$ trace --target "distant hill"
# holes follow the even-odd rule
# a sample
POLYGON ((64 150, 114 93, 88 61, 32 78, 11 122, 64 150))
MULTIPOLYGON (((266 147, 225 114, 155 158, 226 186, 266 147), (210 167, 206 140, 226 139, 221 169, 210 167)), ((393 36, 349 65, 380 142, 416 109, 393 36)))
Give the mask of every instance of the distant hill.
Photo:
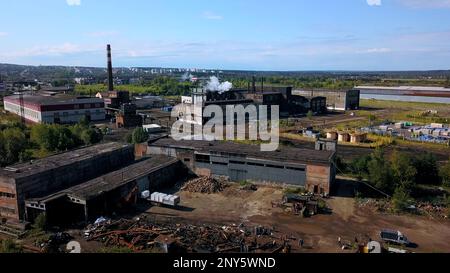
MULTIPOLYGON (((277 76, 307 78, 312 77, 326 77, 351 79, 370 78, 405 79, 420 78, 425 79, 429 78, 438 79, 445 79, 450 77, 450 70, 420 71, 284 71, 255 71, 223 70, 223 71, 203 69, 189 70, 181 68, 140 67, 128 68, 122 67, 114 68, 114 76, 122 79, 139 78, 137 77, 149 78, 153 78, 159 75, 180 76, 186 73, 191 73, 199 77, 219 74, 225 77, 250 77, 254 75, 261 77, 277 76)), ((106 79, 106 68, 96 67, 47 66, 32 66, 26 65, 4 64, 0 64, 0 75, 1 79, 9 81, 17 81, 22 80, 32 81, 36 79, 42 81, 72 80, 75 78, 93 78, 99 80, 106 79)))

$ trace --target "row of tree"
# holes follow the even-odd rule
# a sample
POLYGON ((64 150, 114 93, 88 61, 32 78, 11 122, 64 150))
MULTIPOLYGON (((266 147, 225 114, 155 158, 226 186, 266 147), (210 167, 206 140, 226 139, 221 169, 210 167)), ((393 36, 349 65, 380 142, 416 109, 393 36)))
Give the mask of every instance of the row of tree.
MULTIPOLYGON (((116 90, 128 91, 133 94, 148 94, 166 96, 177 96, 189 94, 192 87, 194 87, 194 84, 190 82, 182 82, 175 78, 171 77, 157 77, 157 78, 143 82, 138 85, 121 85, 115 86, 116 90)), ((79 94, 86 95, 94 96, 97 92, 104 92, 108 88, 103 84, 98 84, 94 85, 75 85, 75 92, 79 94)))
POLYGON ((450 187, 450 161, 441 167, 439 167, 437 160, 432 154, 428 153, 413 155, 403 153, 395 151, 387 159, 382 149, 377 149, 372 154, 355 159, 349 164, 340 163, 341 167, 350 172, 360 180, 366 179, 376 188, 388 194, 393 196, 394 207, 400 209, 405 207, 410 199, 411 193, 415 190, 418 185, 440 185, 450 187))
POLYGON ((11 123, 1 126, 0 137, 0 165, 5 166, 14 164, 18 162, 24 162, 34 158, 38 155, 47 155, 51 153, 66 151, 84 145, 91 145, 100 142, 103 138, 103 134, 98 129, 90 127, 88 121, 84 120, 79 123, 74 125, 40 124, 25 126, 20 123, 11 123))

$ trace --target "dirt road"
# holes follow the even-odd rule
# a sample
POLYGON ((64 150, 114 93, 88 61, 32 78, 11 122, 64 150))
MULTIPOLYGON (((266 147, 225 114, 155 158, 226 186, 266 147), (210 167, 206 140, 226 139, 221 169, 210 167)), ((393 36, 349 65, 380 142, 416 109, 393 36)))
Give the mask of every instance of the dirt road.
POLYGON ((382 214, 366 208, 359 208, 352 198, 342 198, 338 197, 328 200, 328 204, 333 213, 326 215, 319 215, 309 218, 300 218, 280 209, 271 207, 271 201, 280 200, 283 194, 282 189, 269 187, 259 187, 257 192, 240 191, 235 185, 222 193, 209 195, 203 194, 180 192, 183 207, 179 210, 174 210, 169 208, 155 207, 150 208, 147 213, 154 216, 158 215, 162 217, 174 217, 178 221, 201 222, 225 224, 238 224, 242 223, 271 226, 286 234, 290 234, 305 241, 305 246, 301 248, 293 248, 294 252, 325 252, 340 253, 344 252, 338 247, 337 241, 338 237, 353 242, 355 237, 379 240, 378 232, 382 229, 388 228, 402 231, 413 242, 419 246, 410 250, 416 252, 450 252, 450 220, 434 220, 422 216, 382 214))

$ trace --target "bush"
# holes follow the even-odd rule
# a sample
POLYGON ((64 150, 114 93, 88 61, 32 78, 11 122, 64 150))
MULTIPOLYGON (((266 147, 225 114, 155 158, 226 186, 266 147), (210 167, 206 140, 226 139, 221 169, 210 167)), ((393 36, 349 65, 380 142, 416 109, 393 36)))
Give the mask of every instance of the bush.
POLYGON ((392 199, 392 203, 394 211, 399 212, 404 211, 407 207, 411 205, 411 198, 406 190, 401 187, 398 187, 395 191, 393 196, 392 199))
POLYGON ((301 194, 306 193, 306 190, 304 188, 300 188, 300 187, 298 188, 287 188, 284 190, 284 194, 301 194))
POLYGON ((5 239, 7 240, 3 240, 0 246, 0 253, 22 253, 23 251, 22 247, 19 245, 14 241, 10 239, 5 239))
POLYGON ((132 134, 132 142, 133 144, 137 144, 142 143, 147 141, 149 136, 147 132, 141 127, 135 128, 132 134))
POLYGON ((32 227, 33 227, 33 229, 42 231, 45 230, 46 226, 46 215, 43 213, 41 213, 41 214, 37 216, 32 227))
POLYGON ((442 181, 442 185, 446 187, 450 187, 450 159, 440 170, 440 174, 442 181))

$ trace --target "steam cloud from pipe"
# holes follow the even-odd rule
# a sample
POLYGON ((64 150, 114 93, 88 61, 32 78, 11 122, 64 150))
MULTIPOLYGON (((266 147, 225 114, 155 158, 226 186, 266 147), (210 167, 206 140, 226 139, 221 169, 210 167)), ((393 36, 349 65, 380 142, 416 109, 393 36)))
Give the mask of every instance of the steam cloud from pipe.
POLYGON ((222 83, 221 84, 219 80, 217 77, 213 76, 212 76, 205 86, 205 89, 209 91, 223 93, 228 91, 232 89, 233 88, 233 84, 232 83, 227 81, 222 83))
POLYGON ((186 73, 182 75, 181 80, 184 81, 192 81, 194 77, 193 75, 186 72, 186 73))

